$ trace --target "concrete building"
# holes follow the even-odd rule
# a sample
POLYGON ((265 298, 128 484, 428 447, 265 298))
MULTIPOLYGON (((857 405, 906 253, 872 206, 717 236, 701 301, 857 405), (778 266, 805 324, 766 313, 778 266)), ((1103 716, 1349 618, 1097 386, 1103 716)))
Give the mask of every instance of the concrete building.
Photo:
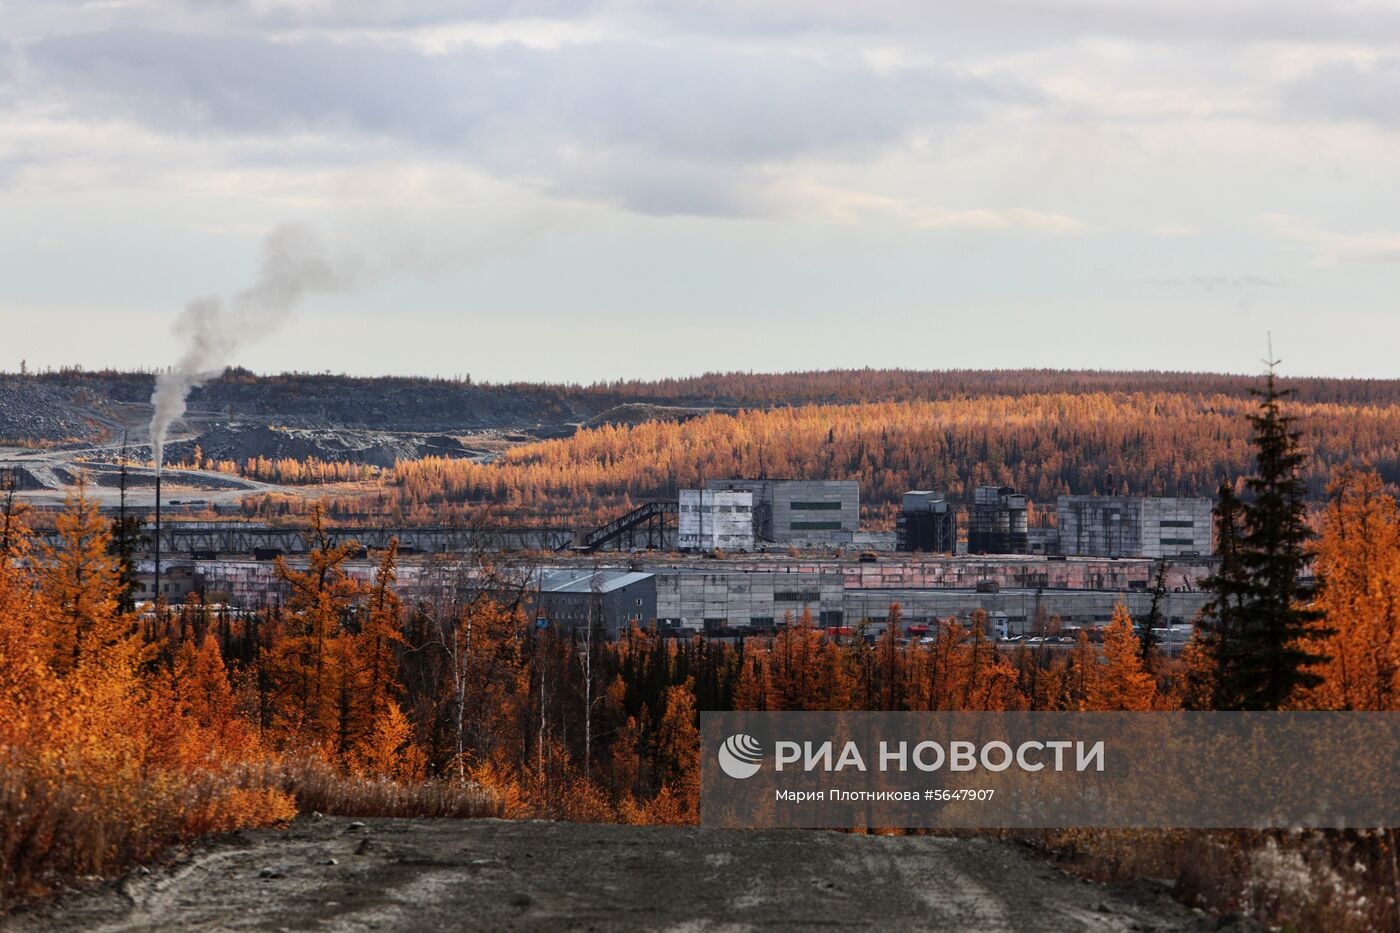
POLYGON ((773 629, 789 615, 794 619, 800 618, 804 610, 810 611, 814 622, 821 625, 841 625, 843 617, 844 584, 842 574, 836 570, 705 570, 694 568, 657 568, 657 622, 663 628, 710 631, 739 627, 773 629))
POLYGON ((722 550, 743 551, 752 550, 755 545, 754 495, 749 491, 718 490, 708 488, 703 490, 689 489, 679 491, 678 543, 680 550, 722 550))
POLYGON ((1028 499, 1008 486, 981 486, 976 488, 970 514, 968 536, 968 554, 1024 554, 1029 552, 1028 515, 1028 499))
POLYGON ((852 548, 860 552, 895 552, 897 548, 897 534, 893 531, 858 531, 852 537, 852 548))
POLYGON ((722 479, 706 481, 706 490, 748 492, 753 496, 756 535, 760 541, 817 547, 850 545, 859 526, 860 502, 858 482, 843 480, 770 480, 722 479))
MULTIPOLYGON (((1057 617, 1063 625, 1089 628, 1107 625, 1120 599, 1135 616, 1148 614, 1152 593, 1138 589, 1126 591, 1023 588, 1002 589, 995 585, 949 588, 852 588, 840 573, 815 571, 786 572, 725 570, 706 572, 670 568, 656 571, 657 622, 663 630, 716 633, 735 628, 774 629, 787 617, 797 620, 806 609, 817 626, 857 626, 864 622, 883 625, 892 603, 900 603, 905 625, 928 624, 955 617, 966 623, 974 610, 981 609, 991 618, 1004 622, 1007 634, 1041 634, 1057 617)), ((1189 624, 1206 602, 1209 594, 1195 590, 1167 592, 1162 609, 1166 619, 1175 624, 1189 624)))
MULTIPOLYGON (((620 560, 600 569, 597 558, 571 558, 562 554, 546 569, 527 561, 498 568, 511 580, 515 569, 522 590, 561 624, 587 624, 589 606, 611 637, 635 621, 645 625, 655 618, 663 628, 690 632, 745 627, 764 629, 809 610, 817 625, 854 625, 862 618, 885 619, 891 602, 901 602, 908 623, 965 615, 975 608, 1002 614, 1012 635, 1033 624, 1039 610, 1061 617, 1066 625, 1097 625, 1106 622, 1119 598, 1125 599, 1132 613, 1145 613, 1160 562, 1145 558, 1089 558, 1018 555, 988 556, 884 556, 873 562, 827 556, 792 557, 773 553, 732 556, 724 562, 694 555, 620 560)), ((273 564, 244 558, 181 562, 202 580, 206 599, 250 610, 283 604, 289 595, 273 564)), ((449 599, 471 585, 472 563, 442 557, 410 556, 399 565, 397 587, 406 605, 449 599)), ((1187 624, 1205 600, 1201 583, 1219 567, 1211 557, 1178 557, 1166 563, 1167 617, 1187 624)), ((371 583, 376 568, 373 559, 351 559, 344 568, 353 578, 371 583)), ((149 579, 152 562, 138 559, 136 571, 149 579)), ((305 557, 289 557, 291 566, 305 568, 305 557)))
MULTIPOLYGON (((989 618, 1004 622, 1009 635, 1045 634, 1055 618, 1064 626, 1095 628, 1106 626, 1110 622, 1116 605, 1121 601, 1135 618, 1145 618, 1149 613, 1153 594, 1143 591, 1046 590, 1021 588, 993 591, 972 589, 959 589, 845 590, 844 610, 848 626, 864 621, 884 625, 892 603, 899 603, 904 625, 931 624, 954 617, 965 624, 977 608, 983 610, 989 618)), ((1199 591, 1165 593, 1162 608, 1164 618, 1172 624, 1189 625, 1209 600, 1209 594, 1199 591)))
MULTIPOLYGON (((203 598, 205 590, 205 582, 203 574, 198 572, 194 564, 182 563, 174 564, 161 560, 161 590, 160 597, 168 604, 185 603, 192 594, 203 598)), ((147 571, 138 567, 135 577, 136 582, 135 597, 137 601, 149 601, 155 597, 154 562, 147 571)))
POLYGON ((1060 496, 1057 501, 1058 553, 1069 556, 1102 557, 1140 557, 1157 558, 1208 555, 1212 553, 1212 501, 1206 498, 1163 498, 1084 496, 1060 496))
POLYGON ((1028 527, 1028 546, 1027 553, 1034 555, 1059 555, 1059 534, 1057 528, 1046 526, 1028 527))
POLYGON ((896 520, 896 549, 902 552, 955 553, 957 548, 957 508, 943 493, 928 491, 912 491, 904 493, 901 510, 896 520))
POLYGON ((591 622, 608 638, 615 639, 633 624, 645 627, 656 620, 657 594, 654 574, 614 570, 563 569, 541 571, 530 609, 536 619, 567 630, 585 630, 591 622))

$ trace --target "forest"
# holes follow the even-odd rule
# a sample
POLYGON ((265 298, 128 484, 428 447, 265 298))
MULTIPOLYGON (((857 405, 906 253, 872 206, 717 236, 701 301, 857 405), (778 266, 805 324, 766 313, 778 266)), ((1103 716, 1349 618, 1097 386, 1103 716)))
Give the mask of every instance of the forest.
MULTIPOLYGON (((1062 493, 1213 496, 1223 480, 1234 481, 1248 471, 1252 455, 1248 414, 1255 402, 1248 394, 1118 393, 1096 392, 1021 395, 1003 393, 939 401, 897 401, 742 410, 690 419, 583 428, 571 437, 520 445, 490 463, 435 457, 404 461, 374 479, 379 488, 331 495, 320 500, 334 514, 390 514, 401 520, 489 519, 512 522, 602 522, 648 499, 674 496, 677 490, 718 476, 859 479, 864 518, 873 527, 891 527, 900 496, 908 489, 938 489, 966 501, 977 484, 1009 484, 1045 505, 1062 493)), ((1309 440, 1309 455, 1299 470, 1309 500, 1322 501, 1329 483, 1344 464, 1376 472, 1386 484, 1400 483, 1400 402, 1313 401, 1294 401, 1293 412, 1309 440)), ((249 514, 270 515, 307 508, 290 496, 251 497, 244 506, 249 514)), ((323 466, 288 464, 285 472, 258 466, 253 474, 265 480, 315 475, 323 466)))
MULTIPOLYGON (((526 616, 524 587, 483 552, 437 593, 404 601, 396 588, 397 549, 384 550, 372 585, 345 572, 353 542, 333 544, 312 512, 307 566, 277 565, 291 595, 282 606, 252 614, 199 605, 136 607, 124 528, 114 527, 78 494, 58 520, 58 543, 35 546, 22 505, 6 501, 0 529, 0 886, 6 903, 52 891, 78 877, 113 874, 205 833, 283 822, 298 814, 494 816, 685 824, 697 819, 698 710, 1073 710, 1288 709, 1398 710, 1400 688, 1400 507, 1376 471, 1335 466, 1317 536, 1305 516, 1305 463, 1294 429, 1314 406, 1285 415, 1272 395, 1243 416, 1242 478, 1223 487, 1217 517, 1223 555, 1211 613, 1181 656, 1167 658, 1145 637, 1155 623, 1118 610, 1100 645, 1084 638, 1066 655, 1028 647, 1002 650, 976 626, 944 621, 929 644, 902 640, 897 606, 875 646, 832 640, 807 617, 789 618, 774 636, 733 643, 665 638, 642 627, 611 643, 589 630, 539 629, 526 616)), ((1331 929, 1379 929, 1396 923, 1394 830, 1375 832, 1182 834, 1067 831, 1032 838, 1089 873, 1176 876, 1201 906, 1331 929), (1333 895, 1271 889, 1256 875, 1265 850, 1325 879, 1333 895), (1199 869, 1214 852, 1209 880, 1199 869)), ((601 462, 642 470, 642 459, 626 459, 650 437, 658 461, 669 427, 600 430, 584 449, 601 462)), ((812 430, 802 410, 772 412, 735 456, 758 456, 761 438, 812 430)), ((986 422, 1039 423, 1048 402, 1032 400, 1024 420, 1008 407, 986 422)), ((859 439, 860 427, 828 419, 826 436, 859 439)), ((1108 436, 1133 437, 1126 424, 1104 416, 1108 436)), ((1349 426, 1363 437, 1381 421, 1349 426)), ((1062 432, 1059 445, 1083 442, 1062 432)))

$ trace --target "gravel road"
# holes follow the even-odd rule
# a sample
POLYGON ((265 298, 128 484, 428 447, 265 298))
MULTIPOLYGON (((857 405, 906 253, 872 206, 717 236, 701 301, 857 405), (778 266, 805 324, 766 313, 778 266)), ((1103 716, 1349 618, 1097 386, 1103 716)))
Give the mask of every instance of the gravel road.
POLYGON ((737 931, 755 929, 1152 931, 1212 929, 1209 919, 1174 902, 1156 885, 1100 886, 1060 873, 1038 853, 1013 843, 987 839, 919 837, 867 837, 827 832, 743 831, 506 821, 302 818, 286 829, 242 832, 196 847, 168 864, 12 917, 0 926, 13 931, 258 930, 593 930, 737 931))

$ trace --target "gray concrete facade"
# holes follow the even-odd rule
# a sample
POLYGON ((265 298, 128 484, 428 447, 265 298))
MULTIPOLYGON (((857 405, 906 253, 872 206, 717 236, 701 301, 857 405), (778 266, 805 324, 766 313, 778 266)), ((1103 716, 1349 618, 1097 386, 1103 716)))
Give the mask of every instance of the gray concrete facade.
POLYGON ((679 492, 678 543, 680 550, 723 550, 744 551, 753 550, 755 543, 754 495, 749 491, 685 489, 679 492))
POLYGON ((804 610, 810 610, 815 623, 827 625, 842 625, 844 598, 844 580, 841 573, 833 571, 743 571, 718 570, 714 572, 684 568, 674 568, 657 574, 657 620, 664 627, 701 631, 740 626, 772 628, 789 616, 798 619, 804 610))
MULTIPOLYGON (((1017 589, 990 593, 969 589, 853 590, 845 591, 845 612, 849 626, 865 621, 882 625, 888 618, 890 604, 900 604, 904 625, 929 624, 955 617, 965 624, 976 609, 1006 621, 1009 634, 1044 634, 1042 624, 1058 618, 1062 624, 1087 628, 1104 627, 1111 619, 1116 605, 1121 601, 1134 618, 1145 618, 1150 612, 1152 596, 1151 592, 1129 591, 1118 593, 1107 591, 1017 589)), ((1173 624, 1190 624, 1207 602, 1210 594, 1198 591, 1165 593, 1161 609, 1164 620, 1173 624)))
POLYGON ((759 539, 771 542, 816 547, 849 545, 859 528, 860 504, 859 483, 852 480, 810 480, 720 479, 706 481, 706 490, 746 491, 752 493, 758 521, 756 529, 759 539))
MULTIPOLYGON (((544 567, 523 562, 502 568, 508 577, 514 569, 525 593, 546 587, 558 591, 552 613, 571 626, 593 597, 596 574, 600 593, 640 574, 651 581, 601 607, 609 633, 624 631, 632 620, 695 632, 744 626, 766 628, 809 609, 817 625, 854 625, 864 618, 884 620, 891 602, 900 602, 909 624, 957 615, 963 619, 975 608, 1005 615, 1014 635, 1021 624, 1032 625, 1039 610, 1073 625, 1104 625, 1120 597, 1135 615, 1147 614, 1158 563, 1144 558, 958 557, 883 558, 873 564, 850 559, 750 555, 722 561, 693 557, 652 560, 620 560, 600 566, 596 558, 578 562, 562 557, 544 567)), ((289 596, 272 563, 247 560, 175 561, 164 564, 166 578, 193 573, 204 586, 204 599, 250 609, 279 605, 289 596)), ((406 558, 398 568, 398 588, 407 606, 443 599, 441 591, 471 586, 472 567, 440 558, 406 558)), ((1201 583, 1219 566, 1215 559, 1200 557, 1167 560, 1165 616, 1172 621, 1189 622, 1206 599, 1201 583)), ((371 582, 375 567, 372 560, 348 560, 345 570, 356 579, 371 582)), ((138 574, 150 576, 151 562, 137 561, 138 574)), ((291 558, 288 563, 304 568, 305 559, 291 558)))
POLYGON ((1207 498, 1175 498, 1080 496, 1061 496, 1057 498, 1058 552, 1067 556, 1102 557, 1143 557, 1154 558, 1208 555, 1212 553, 1212 501, 1207 498))

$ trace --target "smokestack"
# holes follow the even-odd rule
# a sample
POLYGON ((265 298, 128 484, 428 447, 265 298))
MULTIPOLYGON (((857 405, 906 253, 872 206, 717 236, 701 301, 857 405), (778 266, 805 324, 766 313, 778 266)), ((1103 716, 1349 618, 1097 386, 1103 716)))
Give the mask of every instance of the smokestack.
POLYGON ((352 276, 354 262, 348 258, 333 259, 312 229, 285 224, 271 230, 264 241, 261 270, 254 284, 226 299, 213 295, 190 301, 176 321, 173 331, 182 349, 174 366, 159 372, 151 399, 150 437, 156 472, 155 539, 155 599, 159 604, 161 575, 161 477, 165 446, 170 429, 186 413, 189 392, 223 373, 241 347, 275 329, 307 293, 334 291, 352 276))
POLYGON ((154 595, 153 608, 158 615, 160 596, 161 572, 161 477, 162 467, 161 462, 157 459, 156 468, 155 499, 155 535, 154 558, 155 563, 154 574, 154 595))
POLYGON ((174 366, 159 372, 151 399, 153 409, 149 432, 158 472, 169 431, 185 413, 190 392, 223 373, 244 346, 274 330, 307 294, 337 290, 353 275, 352 260, 331 258, 318 236, 308 228, 285 224, 272 230, 264 240, 261 270, 255 284, 227 298, 209 296, 190 300, 174 324, 174 332, 181 349, 174 366))

